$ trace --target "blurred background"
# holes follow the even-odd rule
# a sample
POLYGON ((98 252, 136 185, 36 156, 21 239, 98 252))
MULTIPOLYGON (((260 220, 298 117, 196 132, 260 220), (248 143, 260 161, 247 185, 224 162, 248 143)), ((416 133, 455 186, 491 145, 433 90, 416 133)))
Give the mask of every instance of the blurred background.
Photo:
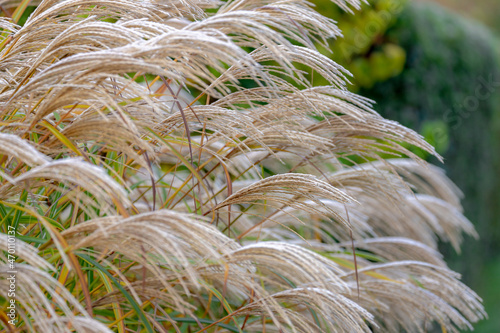
MULTIPOLYGON (((355 15, 342 12, 328 0, 314 0, 318 11, 338 21, 345 38, 330 42, 332 58, 345 67, 354 75, 350 89, 377 102, 375 109, 385 117, 398 121, 421 133, 445 159, 444 170, 466 195, 463 201, 465 215, 475 224, 480 239, 465 238, 460 255, 444 244, 441 249, 451 268, 461 273, 464 281, 482 297, 490 319, 476 324, 475 331, 481 333, 500 332, 500 89, 500 0, 373 0, 355 15)), ((420 151, 414 152, 436 164, 441 164, 420 151)), ((315 78, 314 84, 328 84, 315 78)))

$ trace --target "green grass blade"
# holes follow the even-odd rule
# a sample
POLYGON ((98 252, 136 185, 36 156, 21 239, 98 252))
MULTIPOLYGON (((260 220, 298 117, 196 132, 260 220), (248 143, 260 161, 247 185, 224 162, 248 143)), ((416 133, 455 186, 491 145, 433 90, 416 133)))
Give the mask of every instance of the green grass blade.
POLYGON ((155 333, 151 325, 147 319, 141 307, 134 299, 113 276, 109 273, 107 269, 89 256, 85 254, 76 254, 77 256, 91 264, 97 268, 109 278, 125 297, 129 302, 136 312, 139 318, 143 323, 145 328, 148 333, 155 333))

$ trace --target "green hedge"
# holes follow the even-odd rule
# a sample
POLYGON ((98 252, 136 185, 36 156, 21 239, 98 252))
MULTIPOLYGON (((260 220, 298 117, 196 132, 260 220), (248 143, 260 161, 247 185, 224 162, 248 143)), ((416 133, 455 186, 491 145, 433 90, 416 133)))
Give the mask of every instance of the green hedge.
MULTIPOLYGON (((329 42, 331 58, 341 64, 353 74, 351 90, 355 91, 362 87, 372 87, 376 82, 386 80, 402 72, 405 62, 405 53, 402 47, 384 38, 386 31, 395 23, 406 4, 406 0, 374 0, 363 4, 361 10, 352 15, 333 5, 330 0, 316 0, 315 4, 318 11, 338 22, 338 26, 344 37, 329 42)), ((328 84, 322 79, 313 81, 317 85, 328 84)))
POLYGON ((466 280, 473 284, 479 284, 481 272, 477 269, 495 253, 500 253, 500 181, 498 122, 500 111, 500 75, 494 38, 488 30, 447 11, 436 5, 421 3, 412 3, 405 8, 394 25, 388 30, 384 38, 402 47, 406 53, 406 62, 402 73, 396 77, 377 83, 371 88, 361 90, 361 94, 377 101, 376 109, 383 115, 421 132, 434 144, 445 158, 445 168, 451 178, 465 193, 464 209, 467 216, 474 223, 481 237, 480 242, 466 242, 461 257, 452 260, 451 265, 464 273, 466 280))

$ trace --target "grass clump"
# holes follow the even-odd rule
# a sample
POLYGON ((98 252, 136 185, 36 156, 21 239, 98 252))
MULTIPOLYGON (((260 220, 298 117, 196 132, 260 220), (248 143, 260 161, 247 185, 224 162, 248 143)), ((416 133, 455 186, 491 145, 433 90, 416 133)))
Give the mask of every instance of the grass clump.
MULTIPOLYGON (((321 332, 422 331, 435 322, 447 331, 457 332, 485 316, 480 300, 445 264, 436 249, 438 239, 450 242, 458 251, 464 233, 476 235, 471 223, 461 214, 460 192, 443 174, 407 149, 409 143, 437 156, 433 148, 416 133, 373 112, 369 101, 346 90, 347 71, 315 50, 313 44, 341 34, 333 22, 310 9, 305 1, 125 1, 50 0, 40 2, 21 28, 10 18, 2 18, 3 40, 0 55, 0 172, 1 263, 1 318, 4 332, 321 332), (295 65, 306 66, 329 82, 328 86, 312 87, 295 65), (8 271, 15 269, 15 296, 6 293, 10 286, 8 271), (9 318, 11 299, 16 301, 15 319, 9 318), (11 233, 15 234, 15 252, 10 251, 11 233)), ((359 6, 358 0, 334 2, 347 11, 359 6)), ((8 1, 4 12, 26 5, 8 1)))

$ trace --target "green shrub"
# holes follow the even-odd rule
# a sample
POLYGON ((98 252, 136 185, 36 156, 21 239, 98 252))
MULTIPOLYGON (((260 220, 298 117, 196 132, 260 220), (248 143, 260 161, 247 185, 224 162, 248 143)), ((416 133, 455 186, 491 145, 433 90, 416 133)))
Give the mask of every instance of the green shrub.
POLYGON ((500 193, 498 153, 500 149, 497 120, 500 114, 499 92, 500 88, 500 78, 497 53, 495 49, 496 41, 488 30, 438 6, 424 3, 412 3, 402 13, 397 22, 386 34, 386 38, 404 49, 407 58, 404 70, 399 76, 376 84, 372 89, 361 89, 362 94, 377 101, 376 110, 386 117, 396 120, 421 132, 444 156, 448 173, 465 194, 464 206, 466 215, 473 221, 484 238, 480 243, 467 241, 465 258, 452 260, 453 266, 464 272, 471 283, 479 284, 480 262, 484 262, 500 249, 500 229, 498 204, 500 200, 500 193))
MULTIPOLYGON (((406 0, 374 0, 363 4, 360 10, 354 14, 345 12, 332 5, 329 0, 316 0, 315 3, 319 12, 339 22, 339 26, 344 37, 329 41, 330 54, 331 58, 341 64, 352 73, 350 91, 356 91, 361 87, 370 88, 377 82, 386 80, 401 73, 403 69, 406 55, 402 47, 385 38, 386 31, 395 23, 406 4, 406 0)), ((325 84, 325 82, 314 80, 315 84, 325 84)))

